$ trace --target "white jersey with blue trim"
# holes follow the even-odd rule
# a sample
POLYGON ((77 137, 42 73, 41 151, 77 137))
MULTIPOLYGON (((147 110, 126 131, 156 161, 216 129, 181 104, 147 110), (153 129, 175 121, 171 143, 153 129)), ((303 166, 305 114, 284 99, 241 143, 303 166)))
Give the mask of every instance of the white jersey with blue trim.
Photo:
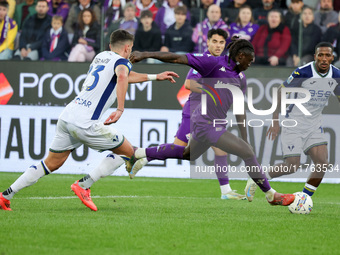
POLYGON ((132 65, 128 60, 113 52, 109 51, 105 51, 96 55, 90 66, 87 76, 83 84, 81 92, 76 96, 74 100, 69 103, 61 114, 59 118, 69 123, 71 123, 81 128, 87 128, 100 119, 102 115, 116 100, 116 89, 117 77, 115 73, 115 70, 118 65, 125 65, 130 73, 132 65))
MULTIPOLYGON (((339 83, 340 79, 340 70, 332 65, 330 65, 329 71, 325 74, 320 74, 316 69, 315 63, 314 61, 296 69, 283 84, 284 87, 300 87, 309 90, 312 99, 302 105, 312 114, 310 115, 304 115, 300 109, 293 104, 287 107, 287 111, 286 118, 296 120, 298 124, 293 128, 303 130, 307 128, 317 128, 321 127, 322 117, 322 112, 327 103, 330 96, 333 92, 336 96, 340 97, 340 87, 339 83)), ((304 98, 306 94, 300 93, 293 93, 292 98, 304 98)))

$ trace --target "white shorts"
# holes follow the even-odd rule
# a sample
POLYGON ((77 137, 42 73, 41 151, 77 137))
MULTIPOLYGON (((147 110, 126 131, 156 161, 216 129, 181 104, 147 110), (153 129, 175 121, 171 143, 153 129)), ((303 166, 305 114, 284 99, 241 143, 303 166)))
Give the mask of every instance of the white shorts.
POLYGON ((327 141, 322 127, 318 127, 320 128, 315 128, 311 130, 305 130, 305 132, 297 132, 289 128, 282 128, 281 141, 283 156, 285 158, 292 157, 301 156, 302 151, 307 155, 308 151, 313 147, 321 145, 327 145, 327 141))
POLYGON ((79 147, 83 144, 95 150, 102 151, 106 150, 110 150, 119 147, 124 141, 124 136, 111 126, 98 122, 89 127, 90 128, 83 129, 59 119, 57 124, 56 133, 54 138, 50 147, 50 152, 62 152, 75 149, 79 147))

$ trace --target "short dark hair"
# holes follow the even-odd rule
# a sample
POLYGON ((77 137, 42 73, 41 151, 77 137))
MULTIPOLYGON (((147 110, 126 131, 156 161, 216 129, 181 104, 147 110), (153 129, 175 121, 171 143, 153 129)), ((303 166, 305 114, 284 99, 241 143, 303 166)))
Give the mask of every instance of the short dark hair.
POLYGON ((210 29, 208 32, 208 39, 211 39, 212 36, 216 34, 217 34, 221 36, 226 40, 228 37, 228 33, 224 30, 219 28, 217 29, 210 29))
POLYGON ((134 36, 125 30, 123 30, 119 29, 111 33, 110 38, 110 43, 112 47, 113 47, 120 44, 123 45, 125 42, 130 41, 134 42, 134 36))
POLYGON ((184 4, 183 6, 176 6, 174 10, 175 15, 176 14, 180 14, 185 15, 187 14, 187 8, 184 4))
POLYGON ((47 5, 48 7, 48 3, 47 0, 37 0, 36 2, 38 5, 38 2, 45 2, 47 5))
POLYGON ((140 19, 147 17, 149 17, 153 18, 153 13, 149 10, 145 10, 141 12, 140 19))
POLYGON ((334 49, 333 45, 329 42, 322 42, 318 43, 315 47, 315 52, 316 52, 318 48, 323 47, 328 47, 332 49, 332 53, 334 50, 334 49))
POLYGON ((7 1, 0 1, 0 6, 2 6, 8 9, 9 7, 9 5, 7 1))

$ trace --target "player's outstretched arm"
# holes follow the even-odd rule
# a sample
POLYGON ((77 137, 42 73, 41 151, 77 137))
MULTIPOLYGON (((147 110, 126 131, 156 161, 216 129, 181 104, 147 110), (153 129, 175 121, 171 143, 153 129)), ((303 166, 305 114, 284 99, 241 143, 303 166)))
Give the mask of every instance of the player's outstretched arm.
POLYGON ((279 113, 281 109, 281 93, 282 87, 281 85, 277 92, 277 102, 276 109, 273 113, 273 115, 272 119, 273 119, 272 123, 267 132, 266 135, 267 136, 269 140, 274 140, 278 135, 280 131, 279 120, 279 113))
POLYGON ((117 108, 115 112, 111 113, 104 123, 105 125, 109 125, 118 121, 122 114, 123 114, 124 110, 125 99, 128 86, 128 79, 129 71, 127 67, 123 65, 118 65, 115 70, 117 77, 116 93, 117 95, 117 108))
POLYGON ((130 83, 145 82, 143 81, 155 80, 162 81, 167 80, 171 82, 171 83, 175 83, 174 77, 177 78, 180 76, 176 73, 171 71, 167 71, 157 74, 151 74, 139 73, 131 71, 129 75, 128 82, 130 83))
POLYGON ((183 64, 187 65, 188 64, 188 60, 186 55, 182 54, 177 54, 170 52, 141 52, 135 51, 131 53, 130 57, 130 61, 133 63, 135 63, 147 58, 152 58, 157 59, 164 62, 172 63, 183 64))

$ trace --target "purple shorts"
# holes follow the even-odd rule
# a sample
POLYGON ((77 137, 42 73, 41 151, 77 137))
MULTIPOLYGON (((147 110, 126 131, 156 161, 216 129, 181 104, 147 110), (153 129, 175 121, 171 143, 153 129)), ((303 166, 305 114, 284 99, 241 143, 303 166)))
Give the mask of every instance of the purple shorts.
POLYGON ((207 125, 207 123, 198 123, 194 122, 193 124, 192 137, 197 141, 203 143, 207 145, 212 146, 216 145, 217 141, 218 141, 222 134, 226 132, 226 127, 224 126, 219 126, 213 127, 213 124, 207 125))

